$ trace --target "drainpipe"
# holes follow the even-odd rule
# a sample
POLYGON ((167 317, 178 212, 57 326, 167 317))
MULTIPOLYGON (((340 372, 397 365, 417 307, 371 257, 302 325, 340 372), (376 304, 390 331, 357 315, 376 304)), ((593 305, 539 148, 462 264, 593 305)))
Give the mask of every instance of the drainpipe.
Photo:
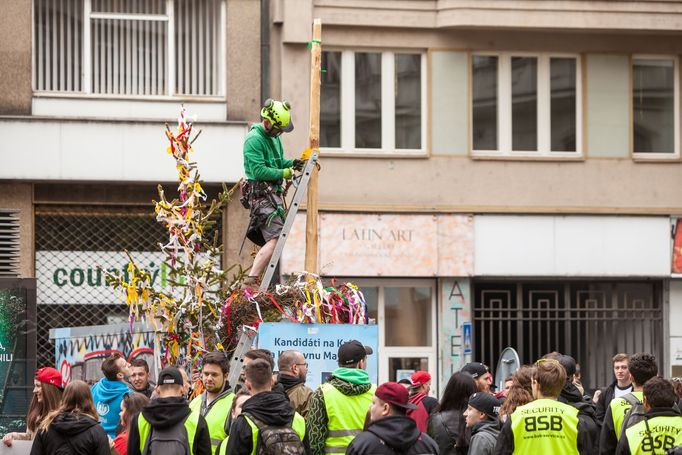
POLYGON ((261 0, 261 26, 260 30, 261 48, 261 86, 260 90, 261 100, 261 106, 269 96, 270 98, 270 64, 269 60, 270 48, 270 24, 269 15, 270 1, 268 0, 261 0))

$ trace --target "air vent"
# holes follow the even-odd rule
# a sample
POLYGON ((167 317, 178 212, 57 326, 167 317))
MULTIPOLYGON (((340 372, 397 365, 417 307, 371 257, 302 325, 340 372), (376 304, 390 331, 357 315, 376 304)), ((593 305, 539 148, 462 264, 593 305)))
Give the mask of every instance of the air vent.
POLYGON ((0 209, 0 277, 19 277, 20 244, 20 227, 19 210, 0 209))

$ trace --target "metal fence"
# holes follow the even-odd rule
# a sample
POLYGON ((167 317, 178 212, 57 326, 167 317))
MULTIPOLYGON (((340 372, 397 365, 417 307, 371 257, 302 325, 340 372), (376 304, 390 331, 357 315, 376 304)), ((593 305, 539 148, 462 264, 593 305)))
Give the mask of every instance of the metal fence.
MULTIPOLYGON (((156 222, 151 207, 119 206, 71 206, 37 205, 35 219, 36 275, 37 283, 38 365, 54 364, 54 347, 49 338, 49 329, 57 327, 74 327, 118 323, 127 321, 128 310, 123 301, 122 294, 107 285, 99 267, 125 274, 129 262, 125 252, 129 252, 138 264, 148 269, 154 277, 156 285, 162 285, 167 272, 163 257, 158 244, 167 241, 166 227, 156 222)), ((222 227, 219 220, 215 227, 221 233, 222 227)))
POLYGON ((474 284, 474 345, 475 359, 495 367, 502 349, 510 345, 517 350, 522 363, 531 363, 548 352, 556 351, 571 355, 581 364, 583 384, 588 390, 607 385, 613 380, 611 358, 617 353, 651 352, 662 362, 663 343, 661 282, 572 282, 560 283, 538 283, 482 282, 474 284))

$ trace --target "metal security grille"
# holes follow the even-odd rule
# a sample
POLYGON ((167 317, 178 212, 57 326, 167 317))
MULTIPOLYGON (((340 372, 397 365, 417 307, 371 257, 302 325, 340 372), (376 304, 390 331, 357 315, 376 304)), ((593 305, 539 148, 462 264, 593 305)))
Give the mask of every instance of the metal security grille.
MULTIPOLYGON (((168 237, 165 227, 156 221, 150 207, 113 206, 36 206, 35 229, 37 293, 38 353, 39 365, 54 364, 54 348, 49 339, 49 329, 57 327, 72 327, 126 322, 128 311, 120 293, 107 286, 98 266, 126 274, 128 260, 124 252, 129 251, 138 264, 156 274, 156 285, 161 285, 162 275, 168 271, 163 263, 164 258, 159 248, 159 243, 165 243, 168 237)), ((223 232, 220 220, 213 229, 223 232)), ((214 236, 212 230, 206 234, 214 236)))
POLYGON ((225 0, 34 0, 35 56, 34 86, 37 91, 92 93, 114 95, 152 95, 161 96, 184 95, 214 96, 222 94, 224 28, 225 0))
POLYGON ((613 381, 611 359, 615 353, 651 352, 662 362, 663 347, 662 338, 662 311, 661 282, 576 282, 554 283, 483 283, 475 283, 473 315, 475 359, 496 367, 500 351, 507 346, 515 347, 523 363, 529 364, 548 352, 557 351, 571 355, 581 364, 583 383, 588 390, 606 385, 613 381))
POLYGON ((14 210, 0 209, 0 278, 5 278, 18 277, 19 262, 20 256, 20 223, 18 210, 14 210))

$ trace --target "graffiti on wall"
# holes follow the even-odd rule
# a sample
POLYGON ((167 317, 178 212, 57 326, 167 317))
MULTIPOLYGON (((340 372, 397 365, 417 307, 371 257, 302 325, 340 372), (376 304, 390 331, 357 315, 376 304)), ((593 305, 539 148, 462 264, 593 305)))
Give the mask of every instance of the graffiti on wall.
POLYGON ((440 349, 440 355, 442 378, 443 387, 451 375, 458 370, 467 362, 471 361, 471 333, 470 328, 471 316, 470 293, 470 280, 466 278, 450 278, 441 280, 441 295, 443 322, 440 349))
POLYGON ((156 363, 154 359, 154 345, 155 335, 153 331, 147 328, 142 328, 131 333, 129 324, 113 324, 111 325, 52 329, 50 335, 55 344, 56 368, 62 373, 62 377, 67 381, 79 379, 91 384, 102 378, 101 364, 110 355, 118 353, 130 362, 134 359, 139 358, 146 360, 150 367, 151 376, 156 377, 156 363))

